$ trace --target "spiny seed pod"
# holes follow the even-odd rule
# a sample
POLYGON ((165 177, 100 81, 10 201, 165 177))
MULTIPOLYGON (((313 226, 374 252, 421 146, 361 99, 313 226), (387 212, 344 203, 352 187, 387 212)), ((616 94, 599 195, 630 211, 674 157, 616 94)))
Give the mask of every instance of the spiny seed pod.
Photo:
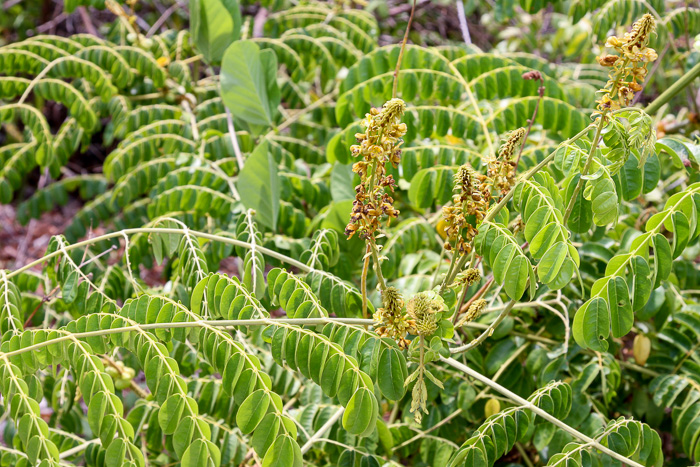
POLYGON ((387 287, 382 293, 382 300, 384 307, 388 310, 392 312, 399 312, 404 306, 403 298, 398 290, 394 287, 387 287))
POLYGON ((428 291, 417 294, 408 301, 407 306, 407 313, 414 321, 417 335, 427 336, 432 334, 438 328, 438 322, 437 313, 441 312, 444 308, 444 302, 442 298, 434 292, 428 291))
POLYGON ((494 398, 490 398, 486 403, 484 409, 485 417, 488 418, 500 412, 500 401, 494 398))
POLYGON ((465 271, 465 275, 464 275, 466 282, 468 285, 472 285, 476 283, 481 279, 481 275, 478 269, 474 268, 470 268, 465 271))
POLYGON ((646 336, 642 334, 636 334, 633 344, 633 354, 636 361, 638 365, 644 366, 650 354, 651 347, 651 343, 650 339, 646 336))
POLYGON ((470 306, 467 311, 465 315, 465 322, 470 322, 478 318, 481 314, 487 303, 486 299, 476 299, 470 306))

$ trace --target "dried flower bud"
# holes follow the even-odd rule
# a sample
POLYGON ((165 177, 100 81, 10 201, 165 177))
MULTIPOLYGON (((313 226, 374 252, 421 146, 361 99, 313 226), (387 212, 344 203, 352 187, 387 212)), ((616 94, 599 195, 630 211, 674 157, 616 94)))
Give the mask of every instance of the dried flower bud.
POLYGON ((541 72, 536 70, 534 70, 522 74, 522 78, 526 80, 538 80, 543 81, 543 78, 541 72))
POLYGON ((601 57, 597 57, 598 62, 601 66, 610 67, 612 66, 618 61, 619 57, 615 55, 606 55, 601 57))

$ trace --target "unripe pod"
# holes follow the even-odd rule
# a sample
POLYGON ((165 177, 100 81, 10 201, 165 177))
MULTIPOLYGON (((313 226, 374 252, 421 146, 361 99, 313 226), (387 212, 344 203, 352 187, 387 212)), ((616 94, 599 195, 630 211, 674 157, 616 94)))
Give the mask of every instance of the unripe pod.
POLYGON ((649 338, 641 334, 637 334, 634 340, 633 347, 633 354, 636 361, 638 365, 644 366, 650 354, 651 346, 651 342, 649 338))
POLYGON ((485 414, 486 418, 487 418, 500 412, 500 403, 498 399, 492 398, 487 401, 487 402, 484 409, 485 414))
POLYGON ((123 390, 129 387, 130 387, 130 380, 126 379, 115 379, 114 384, 116 389, 123 390))

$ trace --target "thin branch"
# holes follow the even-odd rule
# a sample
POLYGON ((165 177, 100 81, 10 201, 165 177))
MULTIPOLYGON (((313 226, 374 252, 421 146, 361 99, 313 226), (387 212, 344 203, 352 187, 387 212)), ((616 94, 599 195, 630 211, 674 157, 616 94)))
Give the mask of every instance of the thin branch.
MULTIPOLYGON (((144 233, 190 235, 197 237, 229 244, 243 248, 249 249, 254 248, 252 244, 231 238, 187 229, 147 227, 139 228, 126 229, 106 234, 72 244, 66 245, 61 250, 57 250, 45 256, 7 274, 8 279, 26 270, 33 268, 54 257, 60 255, 64 251, 69 251, 110 239, 127 235, 142 234, 144 233)), ((316 271, 316 269, 287 256, 256 244, 255 248, 263 254, 286 263, 296 268, 305 273, 316 271)))
POLYGON ((140 324, 135 324, 122 327, 75 333, 60 329, 55 331, 64 335, 6 353, 0 352, 0 358, 8 358, 64 341, 136 331, 141 332, 158 329, 194 328, 198 327, 227 328, 237 328, 241 326, 284 325, 312 326, 333 323, 356 325, 370 325, 374 324, 373 320, 368 320, 356 318, 295 318, 224 320, 200 320, 185 322, 175 322, 140 324))
POLYGON ((319 428, 316 432, 301 448, 301 453, 303 454, 307 452, 313 445, 316 441, 323 437, 333 426, 343 414, 345 410, 345 407, 340 407, 330 418, 324 425, 319 428))
POLYGON ((528 72, 522 75, 523 79, 530 80, 532 79, 539 80, 541 84, 538 88, 538 99, 532 116, 528 123, 528 127, 524 138, 520 148, 515 167, 517 169, 520 160, 526 143, 537 115, 540 104, 544 96, 545 88, 544 84, 544 80, 541 73, 537 71, 532 72, 528 72))
POLYGON ((449 350, 453 354, 468 351, 482 343, 486 338, 492 335, 494 330, 505 318, 509 314, 516 302, 515 300, 511 300, 495 319, 478 337, 467 344, 451 349, 449 350))
POLYGON ((158 30, 170 17, 177 9, 182 6, 176 2, 167 9, 146 33, 146 37, 148 38, 155 34, 158 30))
POLYGON ((459 21, 462 34, 463 40, 467 45, 471 45, 472 41, 465 13, 464 5, 462 0, 455 0, 459 21))
POLYGON ((523 398, 478 372, 468 367, 455 359, 451 358, 440 357, 440 360, 456 369, 461 370, 469 376, 490 387, 513 401, 530 410, 539 416, 567 432, 576 438, 587 443, 613 458, 632 467, 645 467, 640 464, 625 457, 612 450, 563 422, 527 400, 523 398))
POLYGON ((226 115, 229 134, 238 165, 238 171, 242 170, 244 166, 244 161, 237 138, 233 120, 229 107, 225 106, 226 115))
POLYGON ((414 16, 416 7, 416 0, 413 0, 411 11, 405 32, 396 66, 394 73, 393 85, 392 92, 392 98, 395 98, 397 94, 398 83, 398 79, 403 56, 406 45, 414 16))
POLYGON ((100 37, 97 31, 85 6, 79 6, 78 11, 82 21, 88 33, 97 37, 100 37))

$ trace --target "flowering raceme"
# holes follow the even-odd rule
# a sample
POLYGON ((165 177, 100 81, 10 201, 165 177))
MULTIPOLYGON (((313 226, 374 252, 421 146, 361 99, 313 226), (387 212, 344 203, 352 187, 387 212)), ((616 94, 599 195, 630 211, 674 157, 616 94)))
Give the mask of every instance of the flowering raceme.
POLYGON ((387 102, 381 110, 374 108, 368 113, 362 123, 365 128, 364 132, 355 135, 359 144, 351 146, 352 155, 363 159, 353 164, 353 171, 361 177, 361 183, 355 187, 356 194, 350 221, 344 232, 349 239, 356 233, 363 239, 371 238, 379 227, 381 216, 396 218, 400 212, 393 207, 394 200, 386 188, 393 192, 396 183, 392 175, 386 175, 386 164, 390 163, 396 169, 400 161, 402 138, 407 130, 406 124, 399 122, 405 110, 405 103, 400 99, 395 98, 387 102))
POLYGON ((634 24, 632 30, 622 37, 612 36, 607 39, 606 46, 615 49, 618 55, 610 54, 598 57, 599 64, 606 67, 611 67, 608 84, 599 92, 603 94, 597 102, 599 111, 614 110, 629 106, 632 102, 636 93, 642 90, 642 84, 647 74, 647 64, 654 61, 658 58, 656 51, 647 46, 651 34, 655 32, 655 20, 650 14, 646 14, 634 24))

